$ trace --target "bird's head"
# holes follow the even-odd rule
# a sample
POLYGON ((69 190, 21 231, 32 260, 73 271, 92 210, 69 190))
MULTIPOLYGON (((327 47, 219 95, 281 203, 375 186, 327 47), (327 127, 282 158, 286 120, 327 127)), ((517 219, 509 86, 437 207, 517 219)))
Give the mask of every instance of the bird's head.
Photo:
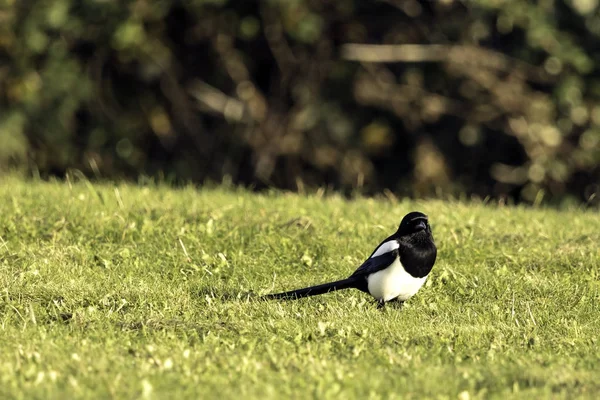
POLYGON ((424 214, 420 212, 414 211, 406 215, 402 220, 398 229, 398 233, 400 236, 411 235, 419 233, 431 235, 431 230, 430 226, 428 222, 428 217, 424 214))

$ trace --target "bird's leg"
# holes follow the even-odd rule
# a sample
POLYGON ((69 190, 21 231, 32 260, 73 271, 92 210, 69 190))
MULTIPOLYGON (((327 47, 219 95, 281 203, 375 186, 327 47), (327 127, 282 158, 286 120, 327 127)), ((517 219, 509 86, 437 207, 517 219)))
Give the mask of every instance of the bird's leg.
POLYGON ((381 299, 377 301, 377 308, 379 309, 383 309, 385 306, 385 301, 382 299, 381 299))
POLYGON ((397 298, 389 301, 392 302, 393 302, 395 306, 395 308, 402 309, 404 304, 404 301, 400 300, 397 298))

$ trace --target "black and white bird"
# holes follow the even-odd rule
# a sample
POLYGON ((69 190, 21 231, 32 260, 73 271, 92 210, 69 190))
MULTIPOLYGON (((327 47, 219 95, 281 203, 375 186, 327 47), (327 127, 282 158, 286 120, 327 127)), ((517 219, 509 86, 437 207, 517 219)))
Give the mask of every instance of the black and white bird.
POLYGON ((391 301, 398 301, 403 302, 414 296, 425 282, 436 260, 437 250, 428 221, 428 217, 420 212, 411 212, 402 219, 397 231, 382 242, 369 257, 350 277, 337 281, 281 293, 269 294, 264 297, 271 299, 294 299, 322 294, 342 289, 355 288, 364 292, 368 293, 376 299, 380 307, 391 301))

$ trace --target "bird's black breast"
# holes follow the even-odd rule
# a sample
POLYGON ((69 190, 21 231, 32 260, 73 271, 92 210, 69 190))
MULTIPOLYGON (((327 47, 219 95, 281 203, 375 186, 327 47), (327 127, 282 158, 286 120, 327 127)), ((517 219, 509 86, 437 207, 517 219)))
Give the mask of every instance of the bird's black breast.
POLYGON ((399 252, 400 260, 405 270, 413 277, 420 278, 427 276, 430 272, 436 260, 437 254, 437 249, 432 237, 429 235, 415 235, 408 239, 399 241, 399 252))

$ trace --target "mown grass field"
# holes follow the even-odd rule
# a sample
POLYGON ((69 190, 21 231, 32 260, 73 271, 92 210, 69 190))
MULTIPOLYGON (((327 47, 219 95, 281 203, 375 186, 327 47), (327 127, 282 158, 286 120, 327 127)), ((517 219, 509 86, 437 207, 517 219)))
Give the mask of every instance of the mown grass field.
POLYGON ((0 398, 192 398, 314 398, 359 399, 596 398, 600 395, 600 217, 597 211, 535 209, 435 201, 417 202, 292 195, 280 193, 258 195, 234 189, 179 189, 102 184, 25 182, 12 176, 0 178, 0 398), (255 295, 319 283, 349 275, 397 225, 404 214, 415 209, 429 214, 440 255, 426 286, 400 310, 392 306, 380 311, 366 294, 349 290, 291 302, 258 300, 255 295))

